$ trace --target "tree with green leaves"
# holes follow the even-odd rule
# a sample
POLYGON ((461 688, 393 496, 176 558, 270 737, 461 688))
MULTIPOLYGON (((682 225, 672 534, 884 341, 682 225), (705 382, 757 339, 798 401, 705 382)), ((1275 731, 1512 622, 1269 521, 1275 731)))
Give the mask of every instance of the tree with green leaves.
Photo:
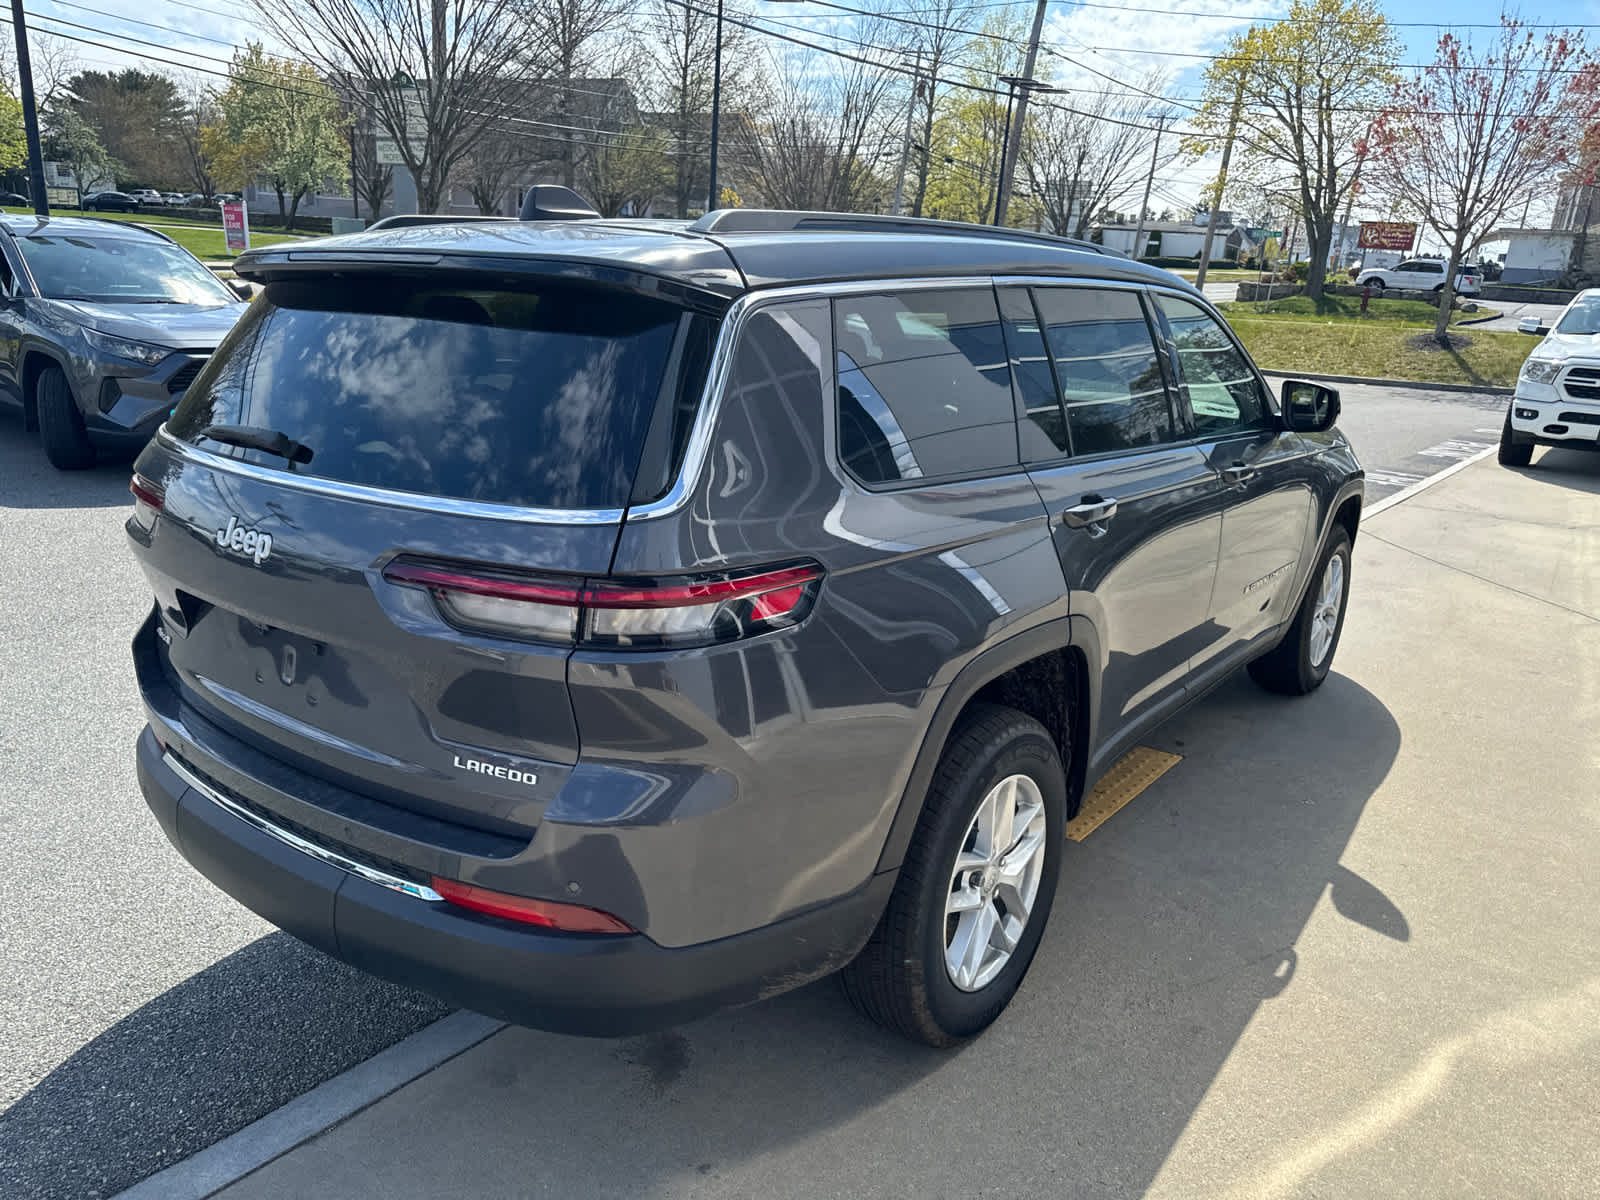
MULTIPOLYGON (((1382 109, 1394 77, 1391 66, 1400 54, 1399 43, 1374 0, 1295 0, 1285 18, 1234 36, 1207 69, 1204 98, 1191 123, 1198 132, 1222 136, 1230 127, 1237 103, 1238 120, 1233 172, 1253 182, 1258 192, 1283 196, 1304 223, 1311 253, 1306 288, 1312 297, 1321 297, 1334 225, 1357 178, 1359 149, 1374 115, 1382 109)), ((1196 139, 1188 143, 1194 153, 1210 152, 1216 142, 1196 139)))
POLYGON ((1001 148, 1006 137, 1007 107, 1005 95, 995 93, 997 76, 1020 74, 1025 56, 1021 43, 1027 32, 1017 14, 1003 11, 986 18, 981 30, 988 36, 970 40, 962 56, 966 66, 962 78, 973 87, 947 92, 940 101, 929 144, 930 164, 921 212, 930 217, 984 223, 990 219, 1000 170, 1001 148))
POLYGON ((162 74, 130 68, 112 72, 93 70, 79 72, 68 80, 62 98, 94 129, 102 146, 123 168, 129 184, 167 189, 189 174, 182 139, 182 126, 188 105, 177 82, 162 74))
POLYGON ((241 187, 256 178, 268 178, 275 192, 289 230, 304 196, 344 177, 347 155, 346 116, 334 92, 311 65, 272 57, 258 44, 252 43, 234 55, 229 85, 216 96, 221 119, 204 145, 212 154, 215 176, 234 187, 241 187))
POLYGON ((636 125, 615 134, 605 134, 585 159, 582 182, 587 196, 603 217, 616 217, 631 204, 637 216, 654 197, 669 191, 674 181, 672 163, 667 151, 670 142, 664 131, 636 125))
POLYGON ((121 165, 115 161, 102 144, 96 131, 72 103, 58 102, 46 109, 43 115, 43 151, 46 158, 64 165, 72 173, 80 204, 86 186, 107 175, 115 175, 121 165))
POLYGON ((27 164, 27 151, 23 112, 20 102, 8 94, 0 93, 0 172, 14 172, 27 164))

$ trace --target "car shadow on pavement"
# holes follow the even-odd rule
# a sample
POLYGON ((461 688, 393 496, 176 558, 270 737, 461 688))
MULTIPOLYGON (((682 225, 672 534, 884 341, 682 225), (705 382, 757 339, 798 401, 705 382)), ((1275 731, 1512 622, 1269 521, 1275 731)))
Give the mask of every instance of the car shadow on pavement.
POLYGON ((1410 941, 1408 922, 1381 890, 1339 862, 1355 824, 1399 752, 1401 734, 1383 702, 1339 674, 1312 697, 1289 701, 1261 693, 1241 676, 1149 739, 1186 759, 1082 843, 1069 843, 1055 912, 1032 972, 1010 1008, 981 1038, 948 1053, 909 1044, 857 1018, 830 981, 668 1032, 608 1043, 511 1028, 228 1192, 229 1197, 324 1195, 782 1196, 1139 1196, 1147 1190, 1252 1017, 1294 982, 1299 934, 1326 892, 1333 912, 1398 945, 1410 941))
POLYGON ((353 970, 281 932, 258 939, 157 997, 82 1047, 0 1115, 0 1196, 48 1200, 83 1200, 111 1195, 233 1132, 449 1012, 449 1006, 353 970))
POLYGON ((81 471, 60 471, 48 464, 36 433, 25 432, 20 414, 0 409, 0 509, 57 509, 132 506, 128 489, 133 455, 101 452, 94 467, 81 471))
POLYGON ((1525 477, 1542 480, 1591 494, 1600 494, 1600 453, 1553 447, 1535 451, 1536 456, 1532 466, 1523 468, 1512 468, 1525 477))

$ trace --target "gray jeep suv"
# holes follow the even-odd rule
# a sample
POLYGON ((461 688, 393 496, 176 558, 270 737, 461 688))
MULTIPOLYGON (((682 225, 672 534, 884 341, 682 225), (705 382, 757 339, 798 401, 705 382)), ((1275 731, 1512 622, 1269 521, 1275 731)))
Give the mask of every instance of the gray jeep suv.
POLYGON ((541 1028, 607 1036, 660 1027, 841 972, 850 998, 882 1024, 937 1046, 977 1034, 1006 1007, 1039 945, 1056 887, 1064 828, 1089 786, 1148 730, 1243 664, 1269 689, 1301 695, 1326 677, 1341 630, 1363 483, 1328 389, 1288 383, 1282 406, 1201 294, 1173 276, 1084 244, 994 229, 883 218, 737 211, 687 224, 628 220, 416 226, 246 254, 237 269, 264 290, 137 462, 128 532, 156 599, 133 650, 149 722, 136 754, 146 799, 178 851, 220 887, 279 926, 351 964, 468 1007, 541 1028))

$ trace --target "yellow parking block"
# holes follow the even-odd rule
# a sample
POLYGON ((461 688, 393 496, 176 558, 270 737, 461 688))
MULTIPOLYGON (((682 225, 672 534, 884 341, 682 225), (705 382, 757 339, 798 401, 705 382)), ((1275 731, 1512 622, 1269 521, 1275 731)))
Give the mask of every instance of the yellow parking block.
POLYGON ((1118 761, 1100 780, 1084 801, 1077 815, 1065 828, 1068 840, 1081 841, 1178 763, 1181 756, 1142 746, 1135 748, 1118 761))

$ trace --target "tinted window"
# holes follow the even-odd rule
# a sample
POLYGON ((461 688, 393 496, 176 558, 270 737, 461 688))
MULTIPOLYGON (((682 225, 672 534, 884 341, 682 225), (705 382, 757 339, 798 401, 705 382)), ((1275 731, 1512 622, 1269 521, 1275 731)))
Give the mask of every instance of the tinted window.
POLYGON ((357 281, 320 280, 269 285, 187 393, 168 425, 173 433, 212 452, 284 469, 285 459, 204 437, 209 424, 240 424, 280 431, 312 449, 313 458, 296 473, 415 493, 552 508, 613 508, 625 505, 681 323, 681 310, 668 304, 607 290, 549 284, 527 292, 475 286, 456 277, 435 281, 386 278, 357 281))
POLYGON ((181 247, 165 242, 46 233, 17 237, 16 243, 43 297, 106 302, 164 302, 207 305, 235 304, 239 298, 226 289, 207 268, 181 247))
POLYGON ((1033 293, 1045 326, 1046 339, 1064 401, 1073 452, 1082 455, 1163 443, 1175 439, 1172 416, 1151 332, 1137 295, 1128 291, 1085 288, 1039 288, 1033 293))
POLYGON ((1259 428, 1271 425, 1271 413, 1254 369, 1223 328, 1199 306, 1187 300, 1163 294, 1158 296, 1158 304, 1169 323, 1177 355, 1179 376, 1188 395, 1197 434, 1209 437, 1238 429, 1259 428))
POLYGON ((1048 460, 1070 452, 1065 415, 1045 346, 1042 331, 1029 291, 1019 288, 1004 288, 999 295, 1012 371, 1026 419, 1019 424, 1019 440, 1024 461, 1048 460))
POLYGON ((1016 430, 1006 352, 992 289, 912 291, 842 298, 834 302, 841 461, 857 478, 870 483, 959 475, 1005 468, 1017 464, 1016 430))

